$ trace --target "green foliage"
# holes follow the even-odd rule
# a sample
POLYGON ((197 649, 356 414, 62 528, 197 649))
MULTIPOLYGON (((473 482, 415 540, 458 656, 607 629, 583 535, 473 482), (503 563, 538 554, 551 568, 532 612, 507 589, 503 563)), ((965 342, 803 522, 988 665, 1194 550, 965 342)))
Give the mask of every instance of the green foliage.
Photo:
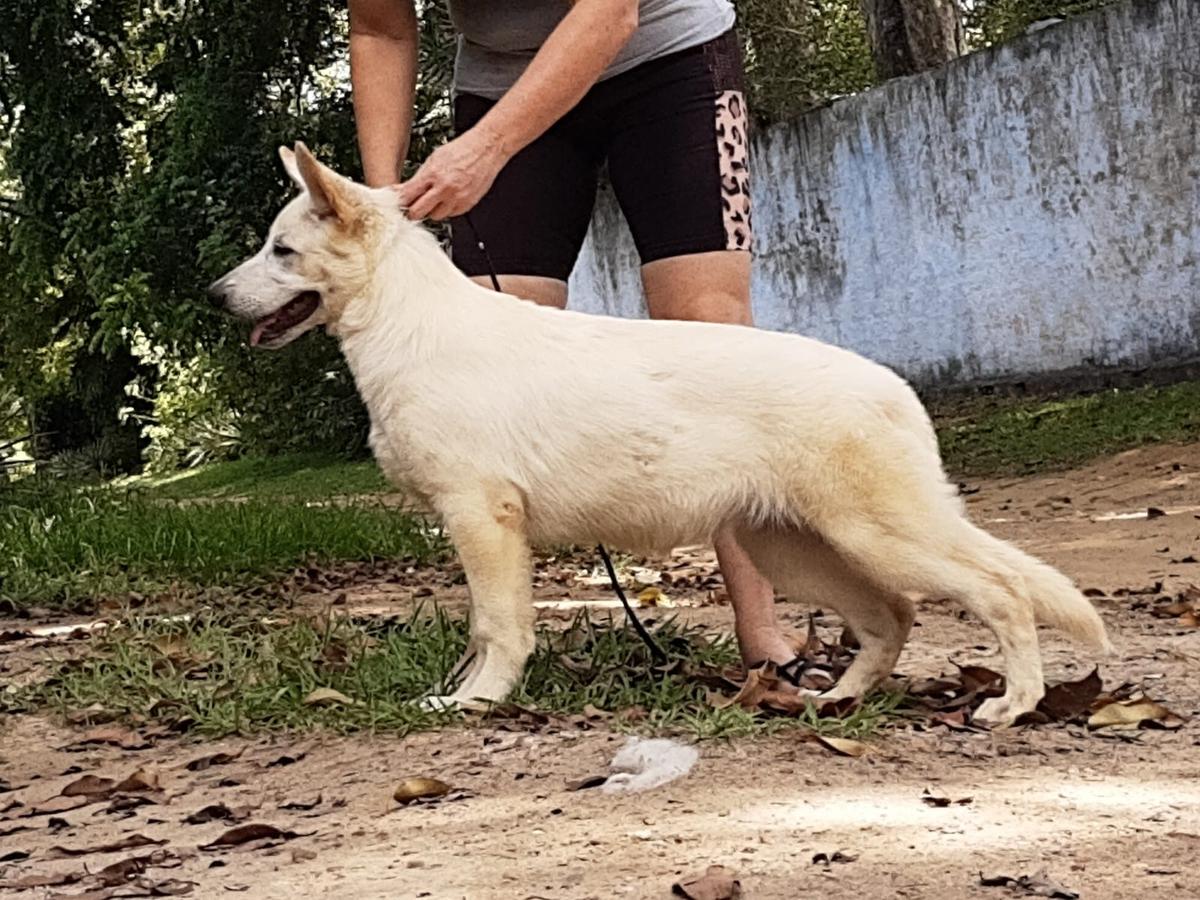
POLYGON ((968 6, 965 15, 965 23, 968 36, 974 46, 983 47, 1001 43, 1023 35, 1030 24, 1040 21, 1055 18, 1063 19, 1097 9, 1113 0, 985 0, 968 6))
POLYGON ((359 498, 387 491, 388 485, 373 461, 352 462, 340 457, 322 453, 299 453, 266 457, 247 457, 236 461, 205 466, 163 477, 137 478, 130 481, 158 498, 182 500, 250 497, 257 499, 280 498, 309 501, 343 498, 359 498))
POLYGON ((1078 464, 1102 455, 1154 443, 1196 440, 1200 433, 1200 383, 1190 382, 1169 386, 1107 391, 1085 395, 1002 403, 997 409, 983 410, 974 404, 939 422, 938 434, 947 469, 957 475, 988 475, 1056 469, 1078 464))
MULTIPOLYGON (((465 623, 440 612, 366 626, 335 619, 316 622, 238 612, 204 612, 185 621, 130 618, 98 638, 92 654, 62 667, 53 678, 6 702, 26 708, 49 706, 65 713, 95 706, 116 714, 145 716, 210 735, 318 728, 347 733, 367 729, 401 734, 443 726, 460 718, 459 714, 426 712, 415 702, 433 691, 447 691, 445 682, 466 645, 465 623), (306 704, 303 700, 316 688, 333 688, 350 703, 306 704)), ((667 673, 651 675, 647 650, 633 632, 612 621, 595 623, 580 615, 564 630, 540 629, 534 655, 512 700, 524 707, 562 714, 580 714, 587 705, 615 713, 640 707, 645 717, 626 724, 618 716, 612 724, 652 732, 688 733, 703 738, 727 737, 799 726, 822 734, 861 737, 876 731, 897 706, 898 696, 874 697, 845 718, 765 718, 737 707, 714 709, 695 673, 715 671, 736 661, 736 650, 728 638, 711 640, 697 629, 666 622, 656 626, 657 638, 678 662, 667 673)))
POLYGON ((209 586, 232 589, 255 583, 306 562, 365 561, 430 558, 440 548, 439 540, 412 516, 381 504, 362 502, 353 505, 326 503, 314 505, 302 499, 249 497, 232 502, 174 502, 143 491, 105 487, 79 491, 36 477, 0 489, 0 597, 18 606, 34 604, 77 606, 98 597, 157 592, 171 586, 209 586))
POLYGON ((364 419, 356 403, 346 411, 349 381, 332 347, 246 361, 239 331, 203 303, 203 286, 253 248, 289 189, 274 148, 302 137, 331 163, 354 172, 353 126, 346 80, 345 6, 321 0, 282 0, 264 6, 223 0, 150 4, 104 0, 91 5, 0 0, 0 70, 4 91, 3 195, 0 220, 0 381, 25 397, 40 428, 53 433, 50 451, 90 445, 120 469, 138 461, 137 429, 146 427, 152 460, 163 464, 237 453, 248 439, 270 448, 296 439, 293 404, 308 406, 333 413, 310 438, 343 447, 361 445, 364 419), (302 358, 319 369, 303 372, 302 358), (159 357, 146 361, 147 346, 159 357))
MULTIPOLYGON (((249 353, 242 329, 207 307, 202 287, 254 248, 290 187, 276 159, 276 146, 302 138, 330 163, 351 174, 358 172, 348 80, 346 4, 327 0, 277 0, 250 4, 233 0, 94 0, 0 0, 0 392, 15 393, 37 439, 34 456, 55 460, 57 471, 96 477, 136 468, 143 459, 160 469, 241 455, 317 447, 350 454, 362 451, 366 418, 333 342, 314 336, 278 354, 249 353)), ((754 113, 761 123, 784 119, 868 86, 874 77, 858 0, 736 0, 754 113)), ((444 2, 421 5, 420 73, 410 165, 419 161, 449 134, 448 90, 455 42, 444 2)), ((980 0, 970 6, 969 29, 976 47, 1011 38, 1035 19, 1093 8, 1099 0, 980 0)))
POLYGON ((749 90, 749 106, 757 122, 764 124, 789 118, 871 86, 876 80, 861 11, 857 0, 736 0, 739 33, 743 44, 749 90))

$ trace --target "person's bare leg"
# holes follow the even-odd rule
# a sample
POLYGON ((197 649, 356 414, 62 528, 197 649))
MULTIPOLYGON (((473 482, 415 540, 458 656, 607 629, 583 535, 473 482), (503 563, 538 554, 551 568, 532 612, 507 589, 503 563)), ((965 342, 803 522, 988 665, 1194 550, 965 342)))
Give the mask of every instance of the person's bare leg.
POLYGON ((773 586, 759 572, 745 551, 736 540, 730 528, 715 536, 714 544, 720 568, 735 614, 735 632, 743 661, 747 665, 755 665, 768 660, 782 664, 794 658, 796 654, 793 646, 784 635, 776 616, 773 586))
MULTIPOLYGON (((567 300, 567 282, 552 278, 537 276, 500 274, 498 278, 503 292, 519 298, 532 301, 544 306, 555 307, 561 309, 565 308, 567 300)), ((472 280, 488 288, 493 287, 490 275, 472 276, 472 280)))
MULTIPOLYGON (((750 253, 738 251, 716 251, 657 260, 642 266, 642 279, 650 315, 654 318, 708 321, 745 325, 753 325, 750 303, 750 253)), ((730 530, 726 529, 716 536, 713 544, 735 615, 735 630, 743 660, 750 665, 768 660, 780 663, 790 661, 795 655, 776 618, 773 586, 759 573, 730 530)))

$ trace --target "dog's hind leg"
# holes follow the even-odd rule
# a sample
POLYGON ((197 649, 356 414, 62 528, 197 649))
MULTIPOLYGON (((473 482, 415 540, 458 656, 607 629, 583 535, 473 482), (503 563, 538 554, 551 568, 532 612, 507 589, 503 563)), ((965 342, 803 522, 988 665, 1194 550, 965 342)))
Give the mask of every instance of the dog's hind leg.
POLYGON ((1010 564, 1011 550, 951 510, 931 510, 923 521, 881 520, 873 516, 842 513, 818 525, 826 539, 869 579, 885 589, 899 593, 914 593, 956 600, 981 619, 995 634, 1006 662, 1007 690, 1003 696, 985 701, 974 718, 993 724, 1007 724, 1036 707, 1044 692, 1033 600, 1022 572, 1010 564))
POLYGON ((464 567, 471 596, 469 652, 475 656, 461 685, 448 697, 427 698, 427 706, 463 706, 474 700, 499 701, 505 698, 519 680, 534 643, 530 548, 526 537, 524 500, 519 490, 509 484, 490 484, 474 490, 441 497, 436 504, 464 567))
POLYGON ((858 572, 817 535, 809 531, 788 529, 743 533, 742 542, 762 572, 786 594, 811 606, 831 606, 852 630, 861 645, 858 654, 837 684, 822 696, 829 699, 861 698, 890 675, 908 636, 914 617, 914 606, 905 596, 885 590, 858 572))

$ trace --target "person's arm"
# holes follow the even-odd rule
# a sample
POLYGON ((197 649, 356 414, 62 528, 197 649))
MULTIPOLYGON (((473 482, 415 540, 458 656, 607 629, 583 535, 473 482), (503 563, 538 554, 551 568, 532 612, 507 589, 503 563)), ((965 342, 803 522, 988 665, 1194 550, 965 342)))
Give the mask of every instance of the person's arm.
POLYGON ((399 180, 408 148, 414 109, 418 51, 418 24, 413 0, 349 0, 349 46, 352 93, 357 135, 366 184, 376 187, 394 184, 399 180))
POLYGON ((516 83, 473 128, 434 151, 411 179, 398 187, 399 197, 411 218, 446 218, 468 212, 486 192, 505 163, 573 108, 595 83, 635 31, 638 23, 638 0, 573 0, 572 8, 552 32, 516 83))

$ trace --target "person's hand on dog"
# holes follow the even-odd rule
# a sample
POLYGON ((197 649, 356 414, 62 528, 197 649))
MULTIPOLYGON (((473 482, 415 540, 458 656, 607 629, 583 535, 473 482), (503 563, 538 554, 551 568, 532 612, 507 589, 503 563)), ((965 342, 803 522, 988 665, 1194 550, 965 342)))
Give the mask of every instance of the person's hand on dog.
POLYGON ((428 218, 439 220, 463 214, 473 208, 488 190, 507 159, 499 139, 475 127, 436 149, 425 161, 411 179, 397 185, 395 190, 410 219, 417 220, 428 218))

